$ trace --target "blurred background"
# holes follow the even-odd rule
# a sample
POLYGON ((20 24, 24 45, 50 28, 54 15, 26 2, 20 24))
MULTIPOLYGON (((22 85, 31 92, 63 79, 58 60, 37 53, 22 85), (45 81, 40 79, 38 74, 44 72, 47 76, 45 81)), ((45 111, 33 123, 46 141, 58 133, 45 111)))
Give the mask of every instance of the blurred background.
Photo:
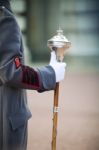
MULTIPOLYGON (((33 67, 40 67, 49 63, 50 55, 50 51, 47 47, 47 40, 56 34, 56 30, 60 27, 64 30, 64 35, 70 40, 72 44, 71 48, 67 52, 64 61, 67 62, 67 67, 65 80, 61 83, 60 88, 60 107, 58 125, 58 129, 57 150, 99 150, 99 65, 99 4, 98 0, 11 0, 12 8, 15 14, 23 35, 26 65, 29 65, 33 67)), ((50 150, 51 148, 52 119, 53 101, 53 91, 43 93, 39 94, 35 91, 27 91, 28 95, 28 100, 30 109, 33 115, 29 122, 29 129, 28 150, 50 150)))

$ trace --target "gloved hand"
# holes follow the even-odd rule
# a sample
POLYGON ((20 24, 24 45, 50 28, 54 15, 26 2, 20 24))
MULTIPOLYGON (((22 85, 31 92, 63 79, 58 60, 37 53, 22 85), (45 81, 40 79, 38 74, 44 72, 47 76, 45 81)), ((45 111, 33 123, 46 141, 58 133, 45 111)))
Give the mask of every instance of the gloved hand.
POLYGON ((54 51, 51 52, 51 57, 49 65, 54 69, 56 77, 56 82, 59 82, 64 79, 65 75, 65 73, 66 63, 62 62, 58 62, 56 59, 56 55, 54 51))

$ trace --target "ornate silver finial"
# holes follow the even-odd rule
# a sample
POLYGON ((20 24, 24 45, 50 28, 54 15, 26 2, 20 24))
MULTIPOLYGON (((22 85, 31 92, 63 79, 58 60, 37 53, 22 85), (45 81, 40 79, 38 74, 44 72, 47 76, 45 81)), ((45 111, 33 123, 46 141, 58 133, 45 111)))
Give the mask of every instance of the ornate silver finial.
POLYGON ((68 40, 63 34, 63 30, 59 27, 58 31, 57 29, 57 34, 50 39, 48 40, 47 44, 50 49, 55 51, 56 53, 57 59, 58 61, 62 61, 64 57, 65 50, 69 48, 71 44, 69 40, 68 42, 68 40))
POLYGON ((59 34, 63 34, 63 31, 59 25, 59 29, 57 31, 58 36, 59 34))

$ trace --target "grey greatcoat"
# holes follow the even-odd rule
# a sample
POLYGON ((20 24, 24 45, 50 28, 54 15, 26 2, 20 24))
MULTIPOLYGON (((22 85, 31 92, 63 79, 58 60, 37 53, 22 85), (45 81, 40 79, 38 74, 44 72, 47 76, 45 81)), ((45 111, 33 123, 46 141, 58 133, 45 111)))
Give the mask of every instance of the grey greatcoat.
POLYGON ((55 87, 55 74, 53 69, 49 66, 44 67, 36 70, 27 66, 24 65, 24 55, 23 57, 24 50, 22 44, 22 40, 21 33, 13 13, 6 8, 1 6, 0 9, 0 150, 26 150, 27 144, 27 122, 30 117, 31 117, 31 113, 28 107, 26 97, 26 93, 25 89, 30 89, 37 90, 40 92, 54 89, 55 87))

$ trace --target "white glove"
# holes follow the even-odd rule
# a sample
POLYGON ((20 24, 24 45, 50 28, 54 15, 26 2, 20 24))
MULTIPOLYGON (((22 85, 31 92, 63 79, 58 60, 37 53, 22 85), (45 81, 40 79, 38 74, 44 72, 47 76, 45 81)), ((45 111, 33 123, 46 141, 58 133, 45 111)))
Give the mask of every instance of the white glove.
POLYGON ((54 51, 51 52, 51 57, 49 65, 54 69, 56 77, 56 82, 59 82, 63 80, 65 76, 65 73, 66 63, 60 62, 59 63, 56 59, 56 55, 54 51))

